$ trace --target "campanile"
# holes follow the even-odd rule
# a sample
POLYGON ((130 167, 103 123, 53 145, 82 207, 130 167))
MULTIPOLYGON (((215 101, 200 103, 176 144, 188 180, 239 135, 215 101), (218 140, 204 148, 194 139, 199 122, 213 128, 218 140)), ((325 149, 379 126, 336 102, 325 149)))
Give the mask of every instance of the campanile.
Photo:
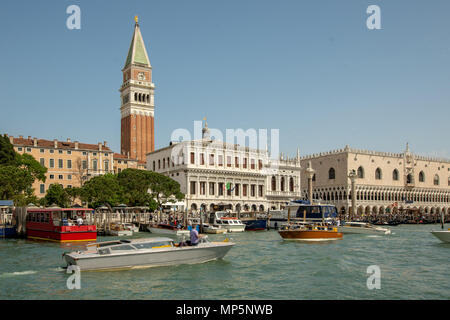
POLYGON ((146 161, 146 154, 150 152, 154 151, 155 140, 154 131, 154 90, 155 86, 152 82, 152 68, 140 30, 137 17, 135 17, 135 26, 133 35, 123 71, 123 83, 120 89, 121 97, 121 153, 135 159, 146 161))

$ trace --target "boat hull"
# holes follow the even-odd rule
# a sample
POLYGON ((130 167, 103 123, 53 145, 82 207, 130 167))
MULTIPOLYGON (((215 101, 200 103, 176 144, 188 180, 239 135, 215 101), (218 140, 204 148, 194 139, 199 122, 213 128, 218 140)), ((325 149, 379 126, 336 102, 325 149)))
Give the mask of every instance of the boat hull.
POLYGON ((189 236, 190 235, 190 231, 189 230, 171 229, 162 228, 152 227, 148 227, 148 229, 151 233, 155 234, 166 235, 178 236, 185 235, 189 236))
POLYGON ((279 233, 281 237, 285 240, 313 241, 323 241, 338 240, 343 238, 343 234, 339 232, 330 231, 316 230, 280 230, 279 233))
POLYGON ((437 238, 443 242, 448 243, 450 243, 450 231, 431 231, 432 234, 437 238))
POLYGON ((266 230, 267 228, 267 221, 262 219, 253 219, 251 220, 242 220, 242 221, 245 225, 245 230, 247 231, 251 231, 266 230))
POLYGON ((13 237, 17 236, 17 232, 15 227, 10 227, 6 226, 8 227, 0 227, 0 237, 4 237, 6 238, 13 237))
POLYGON ((220 242, 222 243, 213 243, 213 246, 200 244, 196 246, 165 248, 154 250, 144 253, 138 253, 110 255, 91 257, 85 257, 81 258, 71 254, 66 254, 64 257, 68 265, 75 265, 79 266, 81 271, 98 270, 117 270, 124 269, 143 268, 174 265, 202 263, 223 258, 234 244, 232 243, 220 242))
POLYGON ((345 234, 361 234, 380 235, 389 234, 392 232, 388 229, 384 228, 370 228, 358 227, 344 226, 340 226, 336 228, 338 228, 338 232, 345 234))
POLYGON ((93 241, 97 241, 97 231, 95 230, 90 231, 70 232, 58 232, 43 230, 39 230, 27 229, 27 238, 37 240, 42 240, 58 242, 74 242, 93 241))

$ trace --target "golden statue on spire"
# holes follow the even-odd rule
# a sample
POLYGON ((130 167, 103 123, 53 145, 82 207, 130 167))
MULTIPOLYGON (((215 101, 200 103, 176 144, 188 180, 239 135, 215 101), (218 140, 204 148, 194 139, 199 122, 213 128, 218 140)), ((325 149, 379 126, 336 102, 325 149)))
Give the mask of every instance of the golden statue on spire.
POLYGON ((135 22, 138 23, 138 17, 137 14, 134 18, 135 22))

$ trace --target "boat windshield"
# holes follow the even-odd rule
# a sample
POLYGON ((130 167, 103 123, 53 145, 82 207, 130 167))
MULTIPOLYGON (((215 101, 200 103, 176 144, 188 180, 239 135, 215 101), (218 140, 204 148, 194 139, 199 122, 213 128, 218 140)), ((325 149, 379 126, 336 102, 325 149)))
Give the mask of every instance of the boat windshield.
POLYGON ((113 251, 122 251, 135 250, 135 248, 134 248, 130 245, 120 245, 116 246, 113 246, 109 248, 113 251))

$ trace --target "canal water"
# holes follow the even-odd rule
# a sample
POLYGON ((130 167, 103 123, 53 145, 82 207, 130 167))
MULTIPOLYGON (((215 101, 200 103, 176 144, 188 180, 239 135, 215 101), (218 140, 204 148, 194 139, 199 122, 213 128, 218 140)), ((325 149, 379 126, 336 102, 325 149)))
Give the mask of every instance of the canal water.
MULTIPOLYGON (((209 235, 210 240, 224 240, 228 235, 237 245, 221 260, 194 265, 185 265, 122 271, 100 272, 81 272, 81 289, 67 290, 66 282, 69 276, 63 268, 62 252, 80 249, 75 245, 63 245, 46 242, 38 242, 19 239, 0 240, 0 299, 196 299, 428 299, 450 299, 450 278, 449 274, 450 244, 443 244, 429 232, 440 229, 440 225, 400 225, 392 228, 393 234, 385 236, 363 235, 344 235, 344 239, 328 243, 309 244, 283 241, 276 231, 249 232, 226 235, 209 235), (368 289, 367 282, 372 273, 367 273, 367 268, 374 265, 379 266, 381 272, 380 289, 368 289)), ((141 232, 132 237, 150 237, 150 233, 141 232)), ((100 242, 114 237, 99 237, 100 242)))

